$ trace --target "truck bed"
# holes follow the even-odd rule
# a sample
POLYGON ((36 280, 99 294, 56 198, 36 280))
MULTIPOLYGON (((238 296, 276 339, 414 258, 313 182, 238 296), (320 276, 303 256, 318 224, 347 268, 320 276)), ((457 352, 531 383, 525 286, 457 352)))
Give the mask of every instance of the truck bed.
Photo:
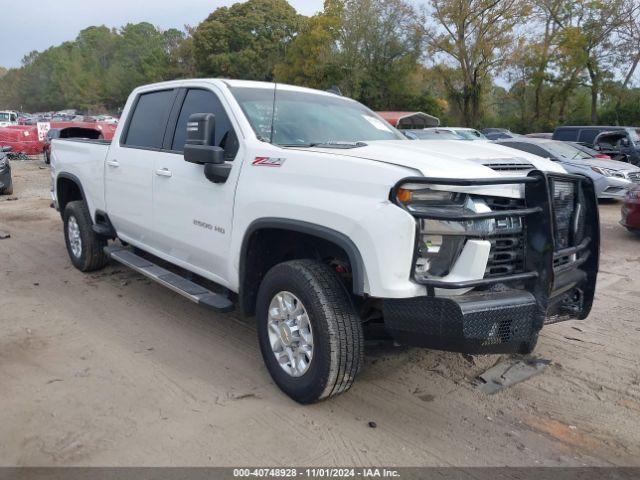
POLYGON ((105 161, 112 141, 98 139, 94 140, 88 139, 71 138, 69 139, 53 139, 51 145, 51 165, 54 170, 65 172, 65 175, 82 179, 82 186, 91 213, 97 210, 104 210, 105 206, 104 187, 104 175, 105 161))

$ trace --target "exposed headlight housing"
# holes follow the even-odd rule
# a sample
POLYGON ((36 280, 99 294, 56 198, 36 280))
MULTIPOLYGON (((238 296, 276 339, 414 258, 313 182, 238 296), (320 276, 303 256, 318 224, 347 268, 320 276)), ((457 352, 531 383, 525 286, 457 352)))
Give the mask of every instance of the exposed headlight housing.
POLYGON ((482 199, 465 193, 453 192, 424 188, 424 185, 407 185, 397 190, 397 200, 411 213, 417 217, 418 229, 415 275, 418 279, 447 276, 460 255, 468 238, 482 238, 502 234, 519 234, 523 228, 522 218, 518 216, 511 216, 484 218, 469 218, 479 213, 491 211, 482 199))
POLYGON ((598 173, 607 177, 623 178, 624 180, 625 176, 622 172, 620 172, 612 169, 594 166, 590 168, 597 173, 598 173))

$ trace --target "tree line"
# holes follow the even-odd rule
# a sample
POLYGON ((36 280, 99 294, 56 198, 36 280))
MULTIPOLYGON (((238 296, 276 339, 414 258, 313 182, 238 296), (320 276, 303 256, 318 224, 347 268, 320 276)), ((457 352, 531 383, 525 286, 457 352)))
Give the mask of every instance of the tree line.
POLYGON ((148 23, 130 24, 116 30, 99 25, 82 30, 75 40, 24 56, 21 68, 0 69, 0 107, 39 111, 76 108, 97 113, 119 111, 134 86, 175 78, 210 76, 283 82, 323 89, 339 87, 342 93, 378 110, 419 110, 441 117, 447 123, 474 127, 505 126, 517 131, 547 131, 561 123, 640 123, 640 89, 638 85, 640 54, 640 0, 427 0, 423 6, 403 0, 326 0, 322 11, 312 17, 301 16, 284 0, 250 0, 214 10, 198 27, 162 30, 148 23))

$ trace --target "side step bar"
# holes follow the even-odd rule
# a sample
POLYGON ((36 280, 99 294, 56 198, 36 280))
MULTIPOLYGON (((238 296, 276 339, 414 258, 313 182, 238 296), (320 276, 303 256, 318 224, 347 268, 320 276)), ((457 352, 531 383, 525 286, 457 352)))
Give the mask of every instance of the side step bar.
POLYGON ((182 295, 192 301, 199 304, 221 313, 226 313, 234 310, 234 303, 227 298, 207 289, 159 266, 135 254, 127 248, 119 246, 109 246, 104 248, 105 253, 112 259, 132 269, 182 295))

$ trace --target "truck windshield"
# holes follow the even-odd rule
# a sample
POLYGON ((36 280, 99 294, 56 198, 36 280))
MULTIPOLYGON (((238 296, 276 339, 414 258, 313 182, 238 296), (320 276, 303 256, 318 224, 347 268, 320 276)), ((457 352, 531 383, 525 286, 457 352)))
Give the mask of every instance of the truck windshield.
POLYGON ((307 146, 320 145, 325 146, 351 144, 358 147, 358 142, 381 140, 404 140, 404 136, 370 110, 357 102, 338 96, 276 88, 274 101, 274 89, 264 88, 234 87, 230 89, 239 104, 257 136, 260 140, 283 146, 307 146))

